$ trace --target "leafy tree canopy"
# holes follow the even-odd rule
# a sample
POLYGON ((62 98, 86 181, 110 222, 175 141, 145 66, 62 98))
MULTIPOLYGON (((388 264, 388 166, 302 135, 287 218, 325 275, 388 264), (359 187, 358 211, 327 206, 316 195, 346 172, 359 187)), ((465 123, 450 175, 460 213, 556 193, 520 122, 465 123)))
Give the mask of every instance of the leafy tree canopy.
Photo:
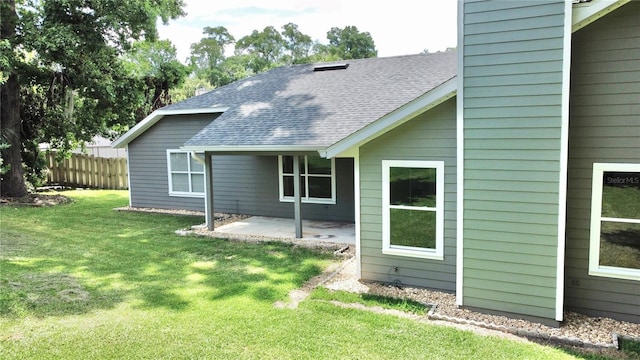
POLYGON ((236 42, 235 49, 236 55, 248 55, 250 60, 247 64, 250 70, 254 73, 259 73, 280 65, 284 54, 285 41, 281 34, 272 26, 268 26, 261 31, 254 30, 251 34, 240 39, 236 42))
POLYGON ((233 81, 233 77, 225 68, 224 63, 226 59, 224 54, 226 47, 235 43, 235 38, 230 34, 226 28, 220 26, 215 28, 207 27, 203 28, 203 34, 207 36, 203 38, 199 42, 191 45, 191 51, 190 64, 194 69, 195 75, 199 78, 207 81, 213 86, 221 86, 233 81))
POLYGON ((198 42, 191 45, 190 65, 194 67, 194 73, 197 78, 208 81, 211 86, 218 87, 249 76, 280 66, 316 62, 373 57, 378 56, 373 40, 368 32, 359 32, 355 26, 349 26, 343 29, 334 27, 327 34, 328 44, 321 44, 299 30, 298 25, 291 22, 281 27, 281 32, 272 26, 267 26, 261 31, 255 30, 250 34, 236 41, 224 27, 206 27, 203 32, 205 36, 198 42), (234 55, 226 57, 224 52, 231 44, 235 46, 234 55))
POLYGON ((326 34, 329 41, 329 53, 341 59, 355 59, 375 57, 377 56, 377 51, 373 40, 371 36, 368 32, 361 32, 354 26, 348 26, 343 29, 334 27, 326 34))
POLYGON ((183 0, 7 0, 1 3, 0 41, 2 52, 2 75, 7 79, 1 86, 0 102, 2 121, 1 136, 10 147, 2 150, 2 157, 9 169, 2 177, 0 193, 6 196, 23 196, 26 192, 22 162, 34 167, 38 160, 37 145, 41 142, 47 142, 62 149, 74 147, 77 141, 88 140, 96 134, 111 129, 123 129, 134 124, 145 99, 145 83, 130 72, 121 57, 131 49, 136 39, 156 40, 156 22, 159 17, 164 21, 183 15, 183 0))
POLYGON ((282 27, 282 34, 284 42, 284 47, 287 52, 288 62, 290 64, 299 64, 307 62, 310 60, 311 51, 314 43, 309 35, 304 34, 298 29, 298 25, 292 23, 288 23, 282 27))
POLYGON ((185 79, 184 83, 179 87, 172 90, 171 94, 171 98, 173 102, 178 102, 211 90, 214 88, 208 81, 192 75, 185 79))
POLYGON ((147 41, 134 42, 131 50, 123 58, 126 71, 129 76, 138 81, 142 81, 144 92, 141 96, 140 105, 137 109, 135 116, 137 120, 141 119, 151 112, 172 102, 169 90, 181 86, 191 71, 190 67, 186 66, 177 60, 175 47, 167 40, 151 42, 147 41))

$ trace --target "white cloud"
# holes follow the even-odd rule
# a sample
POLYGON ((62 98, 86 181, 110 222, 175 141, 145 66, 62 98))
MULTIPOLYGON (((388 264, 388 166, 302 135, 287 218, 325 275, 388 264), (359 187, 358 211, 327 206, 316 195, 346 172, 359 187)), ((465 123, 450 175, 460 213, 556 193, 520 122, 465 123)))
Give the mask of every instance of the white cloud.
POLYGON ((327 43, 326 34, 332 27, 356 26, 360 32, 369 31, 374 41, 380 57, 419 53, 424 50, 437 51, 456 46, 456 0, 421 1, 409 0, 380 1, 336 0, 271 0, 267 2, 255 0, 185 0, 187 16, 172 22, 167 26, 159 26, 160 39, 170 39, 178 51, 178 59, 183 60, 188 57, 190 45, 202 39, 202 27, 224 26, 237 39, 268 26, 273 26, 278 29, 290 22, 298 25, 300 31, 323 43, 327 43))

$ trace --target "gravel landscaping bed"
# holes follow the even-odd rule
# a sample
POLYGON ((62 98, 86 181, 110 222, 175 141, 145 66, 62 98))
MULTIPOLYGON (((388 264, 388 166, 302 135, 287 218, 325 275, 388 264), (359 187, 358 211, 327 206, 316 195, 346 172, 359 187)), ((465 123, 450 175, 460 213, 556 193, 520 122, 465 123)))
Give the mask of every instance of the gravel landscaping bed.
MULTIPOLYGON (((204 217, 205 213, 201 211, 182 210, 164 209, 156 208, 152 208, 132 207, 128 206, 126 207, 115 208, 114 210, 119 211, 131 211, 135 212, 158 213, 173 215, 200 216, 204 217)), ((217 227, 243 219, 249 216, 236 214, 218 213, 214 213, 214 226, 217 227)))
POLYGON ((323 286, 329 289, 380 295, 398 298, 405 298, 434 306, 427 316, 431 320, 442 320, 459 324, 471 325, 524 337, 534 340, 555 342, 567 345, 587 347, 611 348, 618 349, 618 336, 640 340, 640 325, 606 318, 592 317, 572 312, 565 312, 563 321, 560 327, 556 328, 529 321, 493 315, 486 314, 457 307, 454 294, 404 286, 400 287, 393 285, 359 281, 356 277, 356 260, 350 260, 330 279, 326 280, 323 286))

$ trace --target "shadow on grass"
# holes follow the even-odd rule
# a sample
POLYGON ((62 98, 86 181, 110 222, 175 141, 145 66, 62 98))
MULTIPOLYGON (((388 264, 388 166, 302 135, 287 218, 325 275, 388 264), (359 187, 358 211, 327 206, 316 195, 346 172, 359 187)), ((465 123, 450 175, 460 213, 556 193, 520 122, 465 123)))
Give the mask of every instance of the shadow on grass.
POLYGON ((244 297, 263 302, 271 302, 286 297, 289 290, 300 285, 320 272, 331 255, 282 243, 269 243, 253 244, 206 238, 176 236, 174 230, 203 222, 201 217, 177 216, 141 213, 116 212, 111 209, 126 204, 125 193, 86 192, 71 194, 76 200, 73 204, 48 208, 0 208, 4 226, 0 246, 0 258, 3 275, 0 281, 0 315, 10 317, 36 316, 41 317, 84 313, 97 309, 110 309, 123 302, 129 302, 140 308, 162 308, 174 311, 182 311, 201 299, 213 302, 236 297, 244 297))
POLYGON ((324 287, 320 286, 311 293, 310 299, 329 301, 336 301, 344 303, 358 303, 367 306, 377 306, 388 309, 393 309, 422 315, 427 313, 431 307, 427 304, 422 303, 410 299, 402 298, 397 298, 380 295, 363 293, 355 293, 339 290, 330 290, 324 287))

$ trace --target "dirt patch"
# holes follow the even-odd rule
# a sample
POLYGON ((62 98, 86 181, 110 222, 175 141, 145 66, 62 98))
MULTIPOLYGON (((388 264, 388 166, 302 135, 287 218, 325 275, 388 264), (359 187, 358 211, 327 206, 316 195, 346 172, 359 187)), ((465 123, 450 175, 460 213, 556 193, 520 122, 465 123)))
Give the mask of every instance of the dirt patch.
POLYGON ((52 206, 71 203, 73 200, 66 196, 58 194, 30 193, 22 197, 0 197, 0 206, 28 206, 39 207, 52 206))
POLYGON ((68 274, 60 273, 56 273, 32 274, 25 274, 16 281, 9 282, 9 285, 12 290, 24 293, 28 302, 35 304, 47 304, 77 302, 85 302, 89 300, 89 293, 80 284, 76 278, 68 274))
POLYGON ((306 299, 310 294, 312 290, 328 281, 341 271, 342 269, 348 261, 340 263, 333 263, 321 274, 314 277, 305 283, 302 288, 290 291, 289 296, 289 301, 287 302, 279 301, 274 304, 275 307, 280 308, 296 308, 300 302, 306 299))
POLYGON ((89 300, 89 293, 80 288, 76 288, 72 289, 66 289, 58 292, 57 294, 62 301, 69 302, 79 302, 77 301, 84 302, 89 300))

